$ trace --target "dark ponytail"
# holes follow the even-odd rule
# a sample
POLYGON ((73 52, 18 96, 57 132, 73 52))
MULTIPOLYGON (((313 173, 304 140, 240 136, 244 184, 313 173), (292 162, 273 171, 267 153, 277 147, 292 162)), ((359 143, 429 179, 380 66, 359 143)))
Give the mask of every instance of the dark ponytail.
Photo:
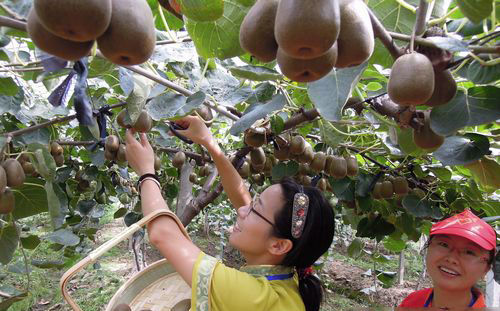
POLYGON ((279 237, 288 239, 293 242, 293 247, 283 260, 282 265, 296 267, 299 278, 299 291, 307 311, 318 311, 323 298, 323 290, 321 282, 318 277, 313 274, 311 267, 328 249, 333 241, 334 233, 334 214, 333 209, 320 190, 314 187, 303 187, 291 179, 285 177, 280 183, 283 193, 285 203, 282 209, 278 211, 275 217, 275 222, 278 229, 281 233, 275 232, 274 234, 279 237), (297 239, 293 238, 291 231, 294 195, 298 192, 304 192, 309 198, 309 208, 304 228, 301 236, 297 239))

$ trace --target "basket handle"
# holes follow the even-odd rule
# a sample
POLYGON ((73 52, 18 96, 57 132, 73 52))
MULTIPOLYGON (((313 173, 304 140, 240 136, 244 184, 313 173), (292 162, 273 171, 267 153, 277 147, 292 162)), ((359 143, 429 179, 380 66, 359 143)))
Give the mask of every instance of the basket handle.
POLYGON ((64 273, 60 280, 60 289, 64 298, 74 311, 82 311, 73 299, 67 290, 67 283, 73 278, 75 274, 82 270, 88 265, 93 263, 106 252, 121 242, 129 237, 148 223, 159 216, 168 216, 175 220, 182 233, 190 240, 190 238, 186 230, 176 215, 172 212, 166 209, 160 209, 148 215, 132 225, 115 237, 109 240, 93 251, 87 256, 64 273))

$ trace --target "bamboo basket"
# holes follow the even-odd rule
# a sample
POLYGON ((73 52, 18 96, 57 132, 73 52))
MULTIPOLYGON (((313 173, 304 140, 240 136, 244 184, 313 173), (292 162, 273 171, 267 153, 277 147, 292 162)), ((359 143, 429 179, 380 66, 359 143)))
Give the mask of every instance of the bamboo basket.
MULTIPOLYGON (((149 310, 154 311, 188 311, 190 307, 191 289, 188 285, 168 262, 165 258, 150 265, 146 268, 133 276, 118 289, 106 307, 105 311, 112 311, 118 305, 122 303, 128 304, 133 311, 149 310)), ((73 299, 67 289, 67 285, 74 276, 88 265, 93 263, 100 257, 112 248, 129 237, 148 223, 159 216, 168 216, 175 220, 185 236, 190 239, 184 227, 175 214, 167 210, 159 210, 148 215, 93 251, 86 257, 72 267, 61 277, 60 284, 60 289, 65 300, 71 307, 75 311, 83 311, 73 299)))

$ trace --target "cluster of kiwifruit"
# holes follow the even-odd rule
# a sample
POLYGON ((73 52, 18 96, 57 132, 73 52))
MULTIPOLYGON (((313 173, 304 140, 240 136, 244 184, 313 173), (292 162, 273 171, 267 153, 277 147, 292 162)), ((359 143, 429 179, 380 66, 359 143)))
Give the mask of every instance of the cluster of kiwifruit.
POLYGON ((394 177, 390 175, 388 178, 382 181, 378 181, 374 186, 372 193, 373 199, 388 199, 392 198, 395 194, 400 196, 405 195, 409 192, 409 188, 408 183, 405 177, 399 176, 394 177))
POLYGON ((374 35, 367 7, 362 0, 318 0, 313 2, 300 0, 257 0, 244 19, 240 29, 240 44, 243 49, 262 62, 269 62, 276 59, 283 74, 292 80, 299 82, 309 82, 317 80, 329 73, 334 67, 341 68, 358 65, 369 59, 374 49, 374 35))
POLYGON ((105 151, 104 155, 107 160, 111 161, 115 161, 119 163, 124 163, 127 161, 126 156, 126 145, 120 142, 120 140, 118 136, 114 135, 110 135, 106 137, 105 144, 105 151))
POLYGON ((87 1, 73 0, 35 0, 28 16, 27 23, 28 34, 36 46, 48 53, 67 60, 75 61, 89 54, 96 40, 99 48, 103 55, 113 63, 121 65, 133 65, 142 63, 149 59, 155 49, 156 39, 153 15, 146 0, 91 0, 87 1))
POLYGON ((0 214, 7 214, 12 212, 15 206, 15 199, 14 194, 11 188, 21 187, 24 183, 25 179, 25 174, 23 168, 21 164, 18 160, 13 158, 8 158, 10 159, 5 160, 0 167, 0 214))
POLYGON ((153 121, 151 117, 146 110, 142 110, 138 117, 133 125, 129 123, 130 119, 126 109, 121 110, 116 119, 117 123, 123 128, 131 128, 137 132, 149 132, 153 125, 153 121))
POLYGON ((59 167, 63 165, 64 163, 64 150, 62 146, 58 143, 54 141, 50 143, 50 152, 52 156, 53 157, 57 167, 59 167))
POLYGON ((437 134, 431 129, 430 124, 430 110, 421 111, 417 114, 421 117, 423 125, 418 128, 413 130, 413 139, 415 144, 420 148, 430 152, 435 150, 439 148, 443 143, 446 137, 437 134))
POLYGON ((194 184, 199 184, 202 182, 202 178, 209 176, 212 171, 211 165, 205 164, 199 168, 198 173, 192 172, 189 177, 189 181, 194 184))

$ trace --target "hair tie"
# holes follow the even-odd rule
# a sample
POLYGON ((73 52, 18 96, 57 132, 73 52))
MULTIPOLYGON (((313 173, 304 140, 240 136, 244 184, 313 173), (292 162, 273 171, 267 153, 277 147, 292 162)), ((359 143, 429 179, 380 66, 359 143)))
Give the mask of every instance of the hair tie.
POLYGON ((300 186, 300 191, 295 194, 293 203, 292 222, 291 231, 292 237, 296 239, 299 238, 302 234, 305 224, 309 206, 309 197, 303 192, 303 188, 304 187, 300 186))
POLYGON ((313 270, 312 266, 308 266, 310 267, 303 268, 299 268, 297 269, 298 275, 301 280, 306 278, 313 274, 313 270))

